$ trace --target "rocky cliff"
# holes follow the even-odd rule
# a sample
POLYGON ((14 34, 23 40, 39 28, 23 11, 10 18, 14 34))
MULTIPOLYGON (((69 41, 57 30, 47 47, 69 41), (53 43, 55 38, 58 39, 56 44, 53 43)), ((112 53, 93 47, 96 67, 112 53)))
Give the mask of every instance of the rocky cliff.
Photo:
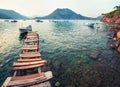
POLYGON ((108 36, 111 38, 111 42, 110 46, 111 48, 117 50, 120 54, 120 9, 117 10, 113 11, 109 13, 105 14, 104 15, 101 20, 101 21, 109 23, 109 27, 110 26, 112 30, 111 35, 108 36))
POLYGON ((120 24, 120 9, 113 11, 109 13, 105 14, 104 15, 101 20, 101 21, 105 22, 112 23, 120 24))

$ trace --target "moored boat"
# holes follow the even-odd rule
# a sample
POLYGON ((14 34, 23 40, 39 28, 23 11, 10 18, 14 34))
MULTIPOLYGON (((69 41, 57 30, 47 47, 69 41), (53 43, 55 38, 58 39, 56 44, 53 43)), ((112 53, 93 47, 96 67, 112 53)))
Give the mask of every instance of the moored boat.
POLYGON ((9 22, 9 20, 7 19, 5 19, 4 22, 9 22))
POLYGON ((27 25, 29 26, 19 28, 20 34, 29 33, 27 32, 32 31, 32 26, 31 25, 27 25))
POLYGON ((37 19, 36 22, 44 22, 41 20, 37 19))
POLYGON ((92 23, 90 24, 86 25, 91 28, 94 28, 94 23, 92 23))
POLYGON ((11 22, 19 22, 16 20, 11 20, 11 22))

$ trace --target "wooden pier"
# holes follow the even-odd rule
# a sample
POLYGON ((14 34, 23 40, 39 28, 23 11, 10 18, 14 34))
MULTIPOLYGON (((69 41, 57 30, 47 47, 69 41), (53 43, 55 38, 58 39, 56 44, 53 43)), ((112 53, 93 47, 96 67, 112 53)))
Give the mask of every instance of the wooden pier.
POLYGON ((27 34, 23 44, 23 47, 21 48, 21 52, 20 52, 18 60, 15 62, 13 64, 14 75, 11 77, 7 77, 7 78, 3 84, 2 87, 51 87, 50 83, 49 82, 49 81, 53 76, 51 71, 43 72, 42 72, 41 68, 46 65, 47 61, 42 59, 41 56, 41 54, 39 52, 39 35, 35 32, 28 32, 28 34, 27 34), (37 73, 31 74, 19 75, 20 72, 24 72, 25 71, 32 69, 30 70, 35 69, 37 69, 37 73))

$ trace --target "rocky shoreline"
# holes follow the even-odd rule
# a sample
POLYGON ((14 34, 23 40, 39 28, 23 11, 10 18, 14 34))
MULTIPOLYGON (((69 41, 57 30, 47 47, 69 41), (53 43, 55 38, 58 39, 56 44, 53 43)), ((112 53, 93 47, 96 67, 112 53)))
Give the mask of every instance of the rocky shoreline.
POLYGON ((112 39, 110 46, 111 48, 117 50, 120 54, 120 16, 116 16, 111 18, 109 18, 105 16, 102 16, 104 17, 100 20, 107 23, 111 29, 112 32, 110 36, 109 34, 108 37, 110 39, 112 39))

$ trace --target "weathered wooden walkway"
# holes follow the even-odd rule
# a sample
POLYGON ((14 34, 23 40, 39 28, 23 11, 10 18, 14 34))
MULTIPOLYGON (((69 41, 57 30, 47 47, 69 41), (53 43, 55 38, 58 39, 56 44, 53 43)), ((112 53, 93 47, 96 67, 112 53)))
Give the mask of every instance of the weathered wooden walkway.
POLYGON ((42 73, 41 67, 46 66, 44 65, 48 62, 47 61, 42 59, 41 56, 41 54, 39 52, 39 35, 35 32, 28 32, 28 33, 25 40, 24 39, 23 47, 21 49, 21 53, 20 51, 19 57, 17 61, 13 63, 13 70, 15 71, 13 77, 8 77, 3 84, 2 87, 51 87, 51 86, 48 80, 50 80, 53 76, 52 77, 52 73, 51 71, 43 72, 42 73), (32 69, 30 70, 35 69, 37 69, 37 73, 25 75, 17 75, 21 72, 23 72, 28 70, 32 69))

